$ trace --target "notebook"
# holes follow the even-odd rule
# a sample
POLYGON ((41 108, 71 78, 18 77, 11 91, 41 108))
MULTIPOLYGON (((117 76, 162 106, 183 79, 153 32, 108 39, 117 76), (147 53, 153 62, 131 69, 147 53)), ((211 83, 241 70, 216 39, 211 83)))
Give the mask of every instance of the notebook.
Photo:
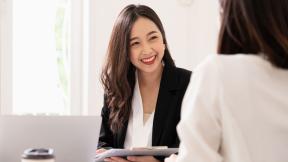
POLYGON ((93 162, 98 141, 101 123, 101 116, 0 116, 0 162, 21 162, 21 156, 26 148, 50 148, 54 149, 55 161, 58 162, 93 162))
POLYGON ((96 155, 95 158, 95 162, 103 162, 105 158, 114 157, 114 156, 118 157, 135 156, 163 156, 167 157, 171 155, 171 154, 175 154, 178 153, 179 148, 163 148, 152 147, 148 148, 144 148, 128 149, 111 149, 104 152, 96 155))

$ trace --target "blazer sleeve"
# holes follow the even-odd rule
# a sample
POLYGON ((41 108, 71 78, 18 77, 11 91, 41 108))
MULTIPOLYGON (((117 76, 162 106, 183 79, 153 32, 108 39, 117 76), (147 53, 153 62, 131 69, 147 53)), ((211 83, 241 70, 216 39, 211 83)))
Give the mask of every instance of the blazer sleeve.
POLYGON ((109 121, 110 110, 109 109, 107 104, 106 103, 106 97, 104 97, 104 105, 101 112, 102 121, 100 133, 98 144, 98 150, 99 148, 108 147, 113 147, 113 134, 110 128, 109 121))

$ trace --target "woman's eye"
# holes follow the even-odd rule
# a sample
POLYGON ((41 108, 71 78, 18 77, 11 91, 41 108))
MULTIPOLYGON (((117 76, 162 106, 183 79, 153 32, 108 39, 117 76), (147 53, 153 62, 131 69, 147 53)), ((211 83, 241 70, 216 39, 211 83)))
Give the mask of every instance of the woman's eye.
POLYGON ((141 44, 138 42, 134 42, 130 44, 131 47, 141 44))
POLYGON ((150 37, 150 40, 154 40, 158 38, 157 36, 154 36, 150 37))

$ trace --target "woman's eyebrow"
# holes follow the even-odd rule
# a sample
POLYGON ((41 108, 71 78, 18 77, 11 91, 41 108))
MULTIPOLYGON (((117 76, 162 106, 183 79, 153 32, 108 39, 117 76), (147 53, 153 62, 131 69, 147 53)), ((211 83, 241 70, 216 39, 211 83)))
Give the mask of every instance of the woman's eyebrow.
POLYGON ((131 41, 138 39, 138 37, 134 37, 130 38, 130 42, 131 41))
MULTIPOLYGON (((151 35, 159 32, 156 31, 151 31, 146 35, 149 36, 151 35)), ((129 41, 132 41, 140 38, 137 37, 133 37, 129 39, 131 40, 129 41)))
POLYGON ((152 31, 148 33, 147 36, 151 35, 155 33, 159 33, 156 31, 152 31))

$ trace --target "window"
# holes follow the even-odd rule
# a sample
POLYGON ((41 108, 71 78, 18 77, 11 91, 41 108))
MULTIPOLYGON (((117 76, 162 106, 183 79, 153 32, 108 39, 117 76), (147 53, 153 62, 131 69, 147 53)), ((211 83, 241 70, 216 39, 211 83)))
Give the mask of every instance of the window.
MULTIPOLYGON (((94 71, 88 69, 90 63, 94 64, 93 60, 89 61, 90 53, 89 47, 90 39, 87 33, 89 28, 89 0, 24 0, 0 0, 0 89, 0 114, 7 114, 60 115, 84 115, 89 113, 88 105, 89 91, 95 90, 89 84, 88 72, 94 71)), ((95 108, 95 105, 89 103, 90 106, 95 108)))
POLYGON ((13 107, 12 112, 14 114, 37 113, 44 113, 69 114, 69 99, 68 90, 70 84, 69 80, 70 76, 69 71, 69 60, 70 56, 69 43, 71 37, 69 29, 70 19, 70 4, 69 0, 52 0, 47 1, 41 0, 14 0, 12 6, 13 6, 12 11, 12 34, 13 32, 12 43, 12 79, 13 94, 12 103, 13 107))

